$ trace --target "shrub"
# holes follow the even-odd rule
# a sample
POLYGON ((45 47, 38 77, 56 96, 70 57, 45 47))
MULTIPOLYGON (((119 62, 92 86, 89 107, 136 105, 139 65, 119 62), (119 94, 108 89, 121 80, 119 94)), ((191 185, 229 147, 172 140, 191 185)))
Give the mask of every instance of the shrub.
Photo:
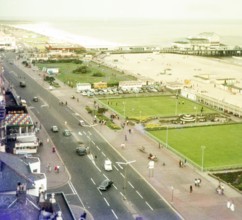
POLYGON ((92 75, 95 77, 103 77, 104 75, 104 74, 100 72, 97 72, 92 75))

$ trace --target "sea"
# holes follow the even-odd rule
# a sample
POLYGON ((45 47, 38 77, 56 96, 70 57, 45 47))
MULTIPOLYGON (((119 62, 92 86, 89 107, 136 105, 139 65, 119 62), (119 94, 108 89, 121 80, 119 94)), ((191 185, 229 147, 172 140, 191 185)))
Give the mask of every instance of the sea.
POLYGON ((83 19, 81 20, 61 20, 27 21, 11 21, 14 26, 46 35, 52 37, 71 42, 80 44, 85 47, 100 47, 123 46, 170 46, 172 42, 185 39, 189 36, 196 36, 201 33, 206 32, 212 32, 220 36, 221 43, 232 46, 242 46, 242 20, 177 20, 139 19, 83 19))

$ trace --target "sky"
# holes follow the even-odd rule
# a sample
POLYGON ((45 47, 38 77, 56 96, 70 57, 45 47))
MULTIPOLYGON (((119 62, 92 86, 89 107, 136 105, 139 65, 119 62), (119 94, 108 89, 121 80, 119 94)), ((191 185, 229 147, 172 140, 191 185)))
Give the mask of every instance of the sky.
POLYGON ((84 0, 7 0, 0 0, 0 19, 4 18, 7 19, 44 19, 42 18, 51 19, 61 19, 97 18, 102 19, 125 18, 136 18, 159 19, 207 19, 205 20, 214 19, 223 20, 242 19, 242 15, 241 11, 242 5, 242 0, 84 0))

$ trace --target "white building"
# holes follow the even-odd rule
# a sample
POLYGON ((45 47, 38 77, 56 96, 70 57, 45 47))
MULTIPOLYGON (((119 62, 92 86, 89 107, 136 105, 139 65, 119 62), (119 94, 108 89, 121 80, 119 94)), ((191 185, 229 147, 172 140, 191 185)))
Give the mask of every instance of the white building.
POLYGON ((143 85, 146 85, 146 83, 141 81, 120 81, 119 84, 119 88, 123 90, 130 90, 141 89, 143 85))
POLYGON ((2 33, 0 33, 0 49, 9 50, 15 50, 17 48, 16 45, 16 41, 14 37, 12 37, 5 35, 2 33))
POLYGON ((91 90, 91 84, 89 83, 77 83, 76 86, 76 91, 79 92, 89 90, 91 90))

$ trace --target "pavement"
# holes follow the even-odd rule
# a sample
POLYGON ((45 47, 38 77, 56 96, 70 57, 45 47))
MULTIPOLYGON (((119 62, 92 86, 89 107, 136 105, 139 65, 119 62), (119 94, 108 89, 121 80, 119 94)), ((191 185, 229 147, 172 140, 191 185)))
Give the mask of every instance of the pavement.
MULTIPOLYGON (((110 129, 104 125, 98 125, 93 128, 109 143, 111 147, 127 161, 137 161, 134 163, 130 164, 139 175, 144 180, 159 194, 161 198, 165 200, 167 204, 179 214, 181 219, 212 220, 216 219, 223 220, 237 220, 242 219, 242 194, 224 183, 224 195, 217 194, 215 190, 219 183, 219 181, 211 177, 208 172, 202 172, 187 162, 184 167, 179 167, 179 161, 185 158, 181 158, 165 147, 160 146, 159 144, 147 135, 145 133, 139 124, 132 126, 126 125, 123 130, 115 131, 110 129), (158 157, 158 162, 155 162, 153 170, 148 168, 148 156, 149 152, 158 157), (194 178, 199 178, 202 180, 200 188, 194 185, 194 178), (229 200, 234 205, 234 209, 227 207, 229 200), (146 152, 142 152, 137 149, 143 145, 145 148, 146 152), (125 143, 125 148, 120 147, 121 143, 125 143), (190 185, 194 189, 190 193, 190 185), (131 128, 131 133, 128 132, 131 128), (127 138, 125 141, 125 134, 127 138)), ((42 132, 44 145, 43 150, 40 146, 39 154, 42 164, 42 169, 46 171, 48 183, 48 189, 55 188, 66 184, 70 180, 70 176, 65 166, 58 153, 58 147, 55 153, 51 152, 53 144, 51 140, 47 141, 48 134, 43 127, 40 132, 42 132), (53 172, 53 168, 57 163, 60 167, 60 173, 53 172), (48 172, 46 168, 51 162, 52 171, 48 172)), ((76 94, 75 89, 68 86, 58 81, 61 86, 59 89, 55 89, 50 92, 62 101, 68 101, 68 107, 75 112, 81 115, 84 120, 91 124, 94 118, 86 112, 85 107, 88 103, 93 103, 93 99, 76 94), (79 98, 79 102, 75 99, 71 99, 72 95, 79 98)), ((48 85, 43 83, 39 72, 25 68, 20 65, 22 69, 48 90, 48 85)), ((119 124, 124 123, 122 119, 115 119, 115 123, 119 124)))

